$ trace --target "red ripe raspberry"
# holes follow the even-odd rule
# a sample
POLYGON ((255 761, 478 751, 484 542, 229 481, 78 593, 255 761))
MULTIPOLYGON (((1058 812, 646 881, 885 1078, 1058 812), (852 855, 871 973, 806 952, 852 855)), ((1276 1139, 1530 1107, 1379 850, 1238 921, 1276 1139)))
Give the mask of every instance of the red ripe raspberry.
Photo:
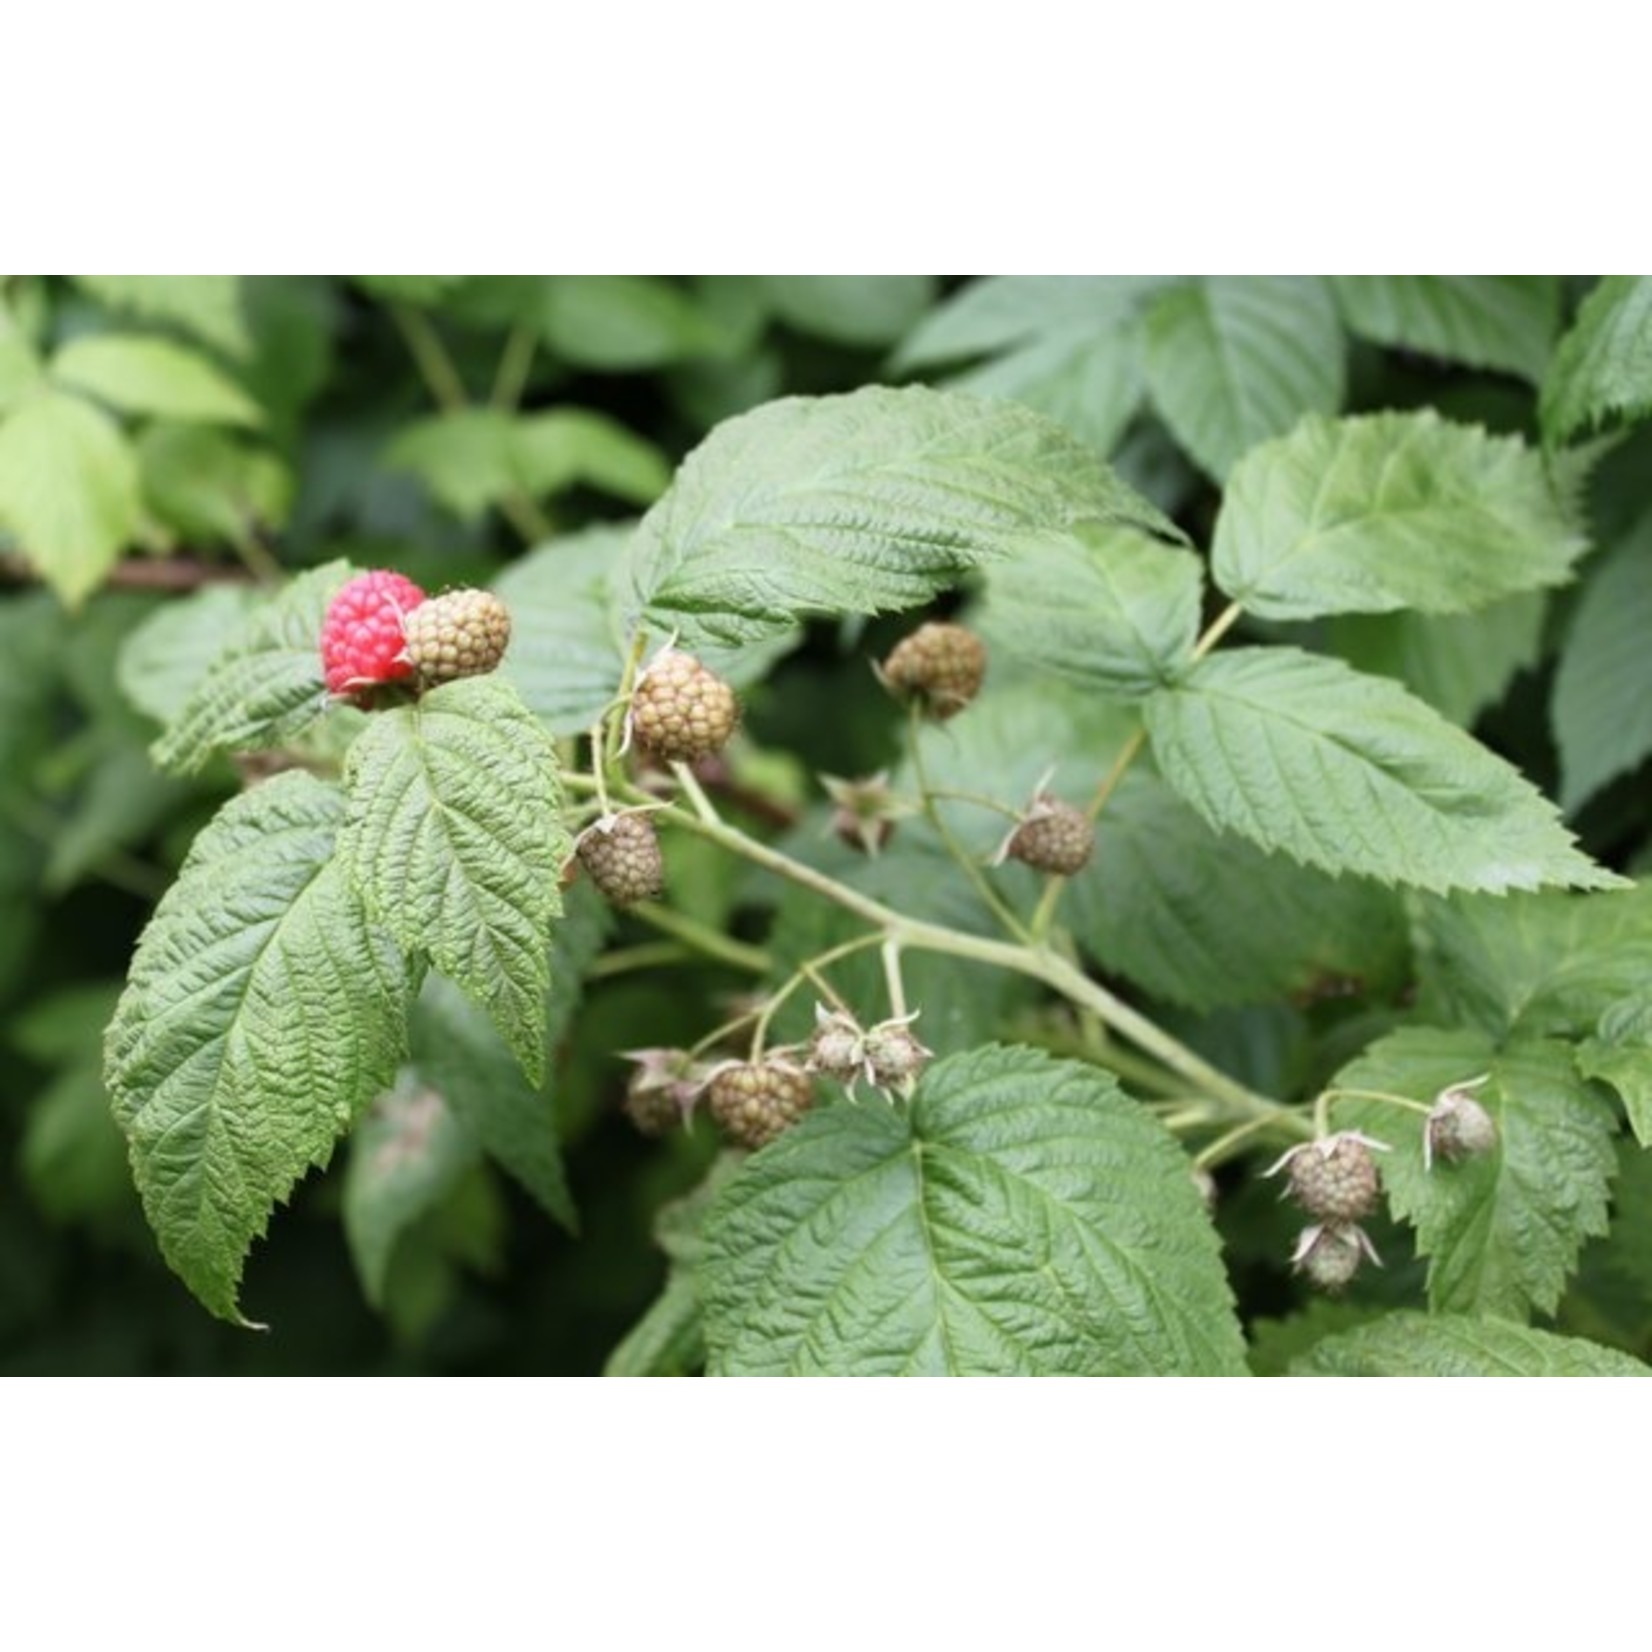
POLYGON ((408 678, 415 668, 405 656, 404 616, 426 600, 424 591, 403 576, 390 570, 373 570, 350 579, 332 599, 325 617, 321 637, 321 652, 327 689, 336 695, 347 695, 365 687, 408 678))

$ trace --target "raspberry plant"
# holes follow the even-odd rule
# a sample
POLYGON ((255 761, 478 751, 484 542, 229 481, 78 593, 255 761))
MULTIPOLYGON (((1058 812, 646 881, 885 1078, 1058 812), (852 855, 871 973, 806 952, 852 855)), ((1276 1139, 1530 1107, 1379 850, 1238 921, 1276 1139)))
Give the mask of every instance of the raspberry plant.
MULTIPOLYGON (((519 410, 550 305, 517 311, 511 282, 361 278, 354 302, 405 340, 443 410, 399 433, 387 454, 457 520, 493 512, 528 545, 485 582, 468 559, 375 542, 289 572, 245 529, 256 586, 207 584, 125 624, 116 681, 154 728, 155 780, 214 805, 148 920, 109 1018, 102 1073, 154 1242, 205 1309, 237 1324, 266 1313, 247 1259, 303 1183, 348 1139, 343 1226, 366 1297, 412 1318, 414 1257, 444 1292, 510 1208, 495 1172, 569 1230, 605 1193, 565 1167, 579 1077, 655 1182, 665 1287, 608 1357, 614 1372, 1239 1374, 1256 1370, 1629 1372, 1652 1346, 1652 1265, 1635 1239, 1652 1213, 1652 901, 1645 891, 1646 615, 1652 291, 1645 279, 1376 278, 1001 279, 888 288, 891 354, 828 391, 740 403, 727 374, 680 372, 682 403, 718 414, 678 465, 592 409, 519 410), (470 405, 442 336, 482 337, 506 316, 493 406, 470 405), (557 533, 546 500, 577 480, 645 512, 557 533), (1560 765, 1520 720, 1547 693, 1560 765)), ((76 398, 98 361, 27 342, 23 400, 0 417, 0 517, 39 576, 77 602, 114 568, 137 517, 58 522, 16 478, 45 440, 143 445, 153 434, 76 398)), ((654 315, 713 330, 762 285, 657 288, 654 315)))

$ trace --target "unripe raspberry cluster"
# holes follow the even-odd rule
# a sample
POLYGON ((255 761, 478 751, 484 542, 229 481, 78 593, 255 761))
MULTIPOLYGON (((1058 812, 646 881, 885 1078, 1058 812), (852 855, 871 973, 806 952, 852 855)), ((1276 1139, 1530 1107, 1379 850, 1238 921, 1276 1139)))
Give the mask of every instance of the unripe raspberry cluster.
POLYGON ((335 594, 325 614, 319 643, 325 680, 329 693, 366 700, 384 685, 402 682, 430 685, 492 671, 500 662, 510 641, 510 616, 498 598, 486 591, 462 588, 430 599, 418 585, 392 570, 378 569, 355 576, 335 594))
POLYGON ((1319 1288, 1336 1295, 1353 1279, 1363 1259, 1380 1266, 1380 1258, 1360 1224, 1376 1210, 1380 1199, 1380 1178, 1372 1150, 1387 1151, 1387 1144, 1350 1131, 1323 1136, 1290 1149, 1266 1174, 1287 1171, 1287 1193, 1313 1221, 1301 1234, 1291 1262, 1319 1288))

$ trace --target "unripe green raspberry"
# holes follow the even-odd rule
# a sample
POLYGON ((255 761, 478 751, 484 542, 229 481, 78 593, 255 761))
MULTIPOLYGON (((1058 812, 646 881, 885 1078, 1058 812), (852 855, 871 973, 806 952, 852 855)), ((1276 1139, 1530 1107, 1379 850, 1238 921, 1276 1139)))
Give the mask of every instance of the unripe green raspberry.
POLYGON ((929 621, 898 643, 878 669, 882 681, 899 699, 920 702, 928 716, 942 721, 956 715, 976 697, 983 682, 987 660, 985 645, 974 633, 959 625, 929 621))
POLYGON ((1076 807, 1041 791, 1035 797, 1019 825, 1010 836, 1004 850, 1004 855, 1050 875, 1070 876, 1081 870, 1089 861, 1094 849, 1095 829, 1087 815, 1076 807))
POLYGON ((1352 1132, 1343 1132, 1300 1145, 1290 1151, 1270 1169, 1269 1175, 1281 1168, 1288 1169, 1288 1191, 1310 1216, 1321 1222, 1337 1224, 1356 1223, 1376 1210, 1380 1194, 1380 1180, 1371 1147, 1386 1150, 1386 1145, 1352 1132))
POLYGON ((490 672, 500 663, 511 638, 511 619, 503 603, 489 591, 463 588, 425 601, 408 613, 404 623, 406 657, 426 683, 436 683, 490 672))
POLYGON ((663 858, 655 826, 646 813, 634 812, 602 817, 585 830, 576 842, 576 856, 602 894, 612 903, 621 907, 661 895, 664 881, 663 858))
POLYGON ((1294 1268, 1306 1276, 1319 1289, 1333 1295, 1339 1294, 1351 1281, 1367 1258, 1380 1267, 1380 1260, 1366 1235, 1356 1226, 1318 1225, 1303 1231, 1292 1259, 1294 1268))
POLYGON ((807 1112, 814 1102, 814 1082, 804 1070, 783 1058, 771 1056, 758 1063, 731 1063, 716 1072, 709 1084, 708 1103, 713 1117, 725 1135, 737 1145, 756 1150, 770 1143, 807 1112))
POLYGON ((732 735, 738 723, 739 707, 732 687, 690 654, 669 648, 656 657, 637 682, 629 712, 629 725, 636 739, 650 756, 663 761, 693 761, 719 751, 732 735))

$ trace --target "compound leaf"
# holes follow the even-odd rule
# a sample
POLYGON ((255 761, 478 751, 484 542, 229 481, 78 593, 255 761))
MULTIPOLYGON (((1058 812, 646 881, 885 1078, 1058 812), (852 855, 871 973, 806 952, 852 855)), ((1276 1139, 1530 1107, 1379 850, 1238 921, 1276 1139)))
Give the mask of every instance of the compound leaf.
POLYGON ((642 521, 630 558, 635 605, 663 629, 676 629, 694 646, 705 637, 736 644, 780 632, 807 613, 871 613, 921 604, 972 567, 1008 553, 1018 535, 1088 519, 1125 523, 1179 538, 1161 516, 1059 427, 1022 407, 920 388, 869 387, 847 395, 780 400, 724 423, 684 462, 672 487, 642 521))
POLYGON ((218 751, 280 745, 326 711, 328 700, 322 669, 320 639, 327 605, 352 572, 347 562, 335 561, 300 575, 248 618, 223 646, 152 750, 157 765, 182 773, 196 772, 218 751))
POLYGON ((1289 435, 1249 452, 1229 478, 1213 540, 1212 571, 1217 584, 1250 612, 1267 619, 1305 619, 1338 612, 1385 612, 1406 607, 1437 614, 1473 610, 1515 592, 1557 585, 1567 580, 1586 543, 1557 498, 1540 455, 1515 437, 1494 437, 1426 411, 1306 420, 1289 435))
POLYGON ((109 307, 177 327, 237 358, 250 353, 252 345, 241 307, 240 277, 224 275, 85 275, 73 277, 75 284, 109 307))
POLYGON ((1381 1039, 1335 1077, 1336 1086, 1398 1093, 1428 1105, 1446 1087, 1487 1074, 1490 1080, 1471 1093, 1496 1121, 1499 1141, 1489 1154, 1425 1169, 1422 1153, 1423 1116, 1376 1101, 1353 1099, 1336 1103, 1335 1123, 1354 1126, 1393 1147, 1379 1159, 1393 1211, 1416 1227, 1418 1251, 1430 1257, 1429 1300, 1435 1310, 1525 1319, 1533 1308, 1552 1313, 1585 1239, 1606 1232, 1608 1184, 1615 1168, 1613 1111, 1601 1091, 1577 1073, 1570 1046, 1558 1040, 1522 1038, 1499 1048, 1476 1030, 1411 1027, 1381 1039))
POLYGON ((1309 1352, 1292 1363, 1291 1375, 1304 1377, 1652 1377, 1652 1369, 1628 1355, 1581 1338, 1567 1337, 1499 1320, 1456 1315, 1432 1316, 1401 1310, 1370 1324, 1319 1340, 1309 1352))
POLYGON ((263 423, 263 411, 242 389, 204 357, 185 347, 163 339, 102 333, 78 338, 64 345, 51 360, 50 375, 58 384, 91 395, 121 412, 145 416, 249 426, 263 423))
POLYGON ((349 750, 344 773, 350 807, 339 850, 371 914, 406 948, 429 959, 486 1009, 535 1083, 543 1076, 551 925, 560 910, 557 882, 572 846, 560 820, 560 791, 555 747, 512 688, 494 678, 473 677, 441 685, 410 705, 375 715, 349 750))
POLYGON ((1547 441, 1561 443, 1585 427, 1597 425, 1613 417, 1641 418, 1652 411, 1652 276, 1608 275, 1582 304, 1572 329, 1562 338, 1541 389, 1541 422, 1547 441))
POLYGON ((359 1110, 393 1078, 405 1044, 408 965, 372 924, 331 854, 345 807, 338 791, 307 774, 289 772, 232 800, 200 836, 142 938, 106 1040, 106 1076, 117 1120, 128 1137, 135 1178, 164 1255, 204 1304, 219 1316, 242 1323, 237 1299, 245 1256, 273 1210, 311 1166, 324 1163, 359 1110))
POLYGON ((1210 276, 1175 287, 1157 298, 1147 313, 1147 379, 1154 403, 1177 439, 1208 473, 1220 480, 1249 448, 1289 430, 1305 413, 1332 413, 1341 405, 1344 387, 1342 330, 1328 289, 1319 277, 1210 276))
POLYGON ((1621 881, 1580 854, 1549 803, 1517 771, 1389 680, 1360 675, 1340 662, 1284 648, 1239 648, 1200 660, 1179 684, 1149 697, 1143 710, 1156 758, 1164 777, 1212 825, 1324 869, 1439 890, 1457 887, 1495 892, 1554 883, 1611 888, 1621 881))
POLYGON ((1537 384, 1548 361, 1559 321, 1559 283, 1554 276, 1448 275, 1331 276, 1336 301, 1351 331, 1375 343, 1412 350, 1474 367, 1504 370, 1537 384))
POLYGON ((1243 1351, 1216 1240, 1181 1153, 1167 1134, 1098 1070, 1023 1049, 987 1046, 939 1061, 925 1074, 909 1106, 842 1103, 819 1110, 748 1161, 708 1217, 700 1276, 710 1368, 720 1374, 1243 1374, 1243 1351))

